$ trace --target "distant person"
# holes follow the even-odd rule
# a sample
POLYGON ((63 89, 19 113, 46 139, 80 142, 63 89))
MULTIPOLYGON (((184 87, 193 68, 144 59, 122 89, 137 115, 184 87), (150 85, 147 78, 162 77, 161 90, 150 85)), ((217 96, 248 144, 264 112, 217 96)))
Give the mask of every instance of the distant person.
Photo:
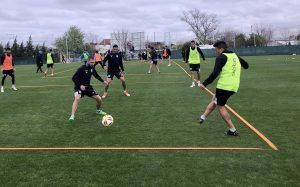
POLYGON ((98 80, 104 84, 106 84, 106 82, 100 77, 95 69, 95 63, 94 58, 95 57, 91 56, 86 64, 81 66, 76 72, 73 76, 72 79, 75 85, 74 90, 74 99, 72 107, 72 112, 69 121, 74 121, 75 119, 75 114, 77 110, 79 102, 85 95, 92 98, 96 101, 96 114, 102 115, 106 115, 106 113, 105 112, 101 110, 101 104, 102 100, 100 96, 96 93, 90 83, 91 77, 92 75, 98 80))
POLYGON ((138 58, 141 62, 142 60, 142 55, 140 51, 138 54, 138 58))
POLYGON ((102 68, 103 66, 102 61, 103 61, 102 57, 98 50, 96 50, 94 55, 95 65, 95 67, 98 63, 102 68))
POLYGON ((62 63, 67 63, 65 59, 65 57, 62 53, 62 63))
POLYGON ((83 53, 82 53, 81 58, 82 62, 84 62, 85 65, 88 61, 89 56, 90 56, 88 52, 89 51, 83 51, 83 53))
POLYGON ((150 58, 151 60, 149 69, 148 74, 151 74, 151 71, 153 67, 153 64, 156 68, 158 73, 160 73, 160 71, 158 67, 158 55, 154 47, 150 47, 150 51, 149 55, 150 53, 150 58))
POLYGON ((107 80, 106 78, 107 84, 105 90, 102 96, 102 100, 103 99, 107 97, 107 93, 111 82, 112 81, 114 76, 121 81, 123 89, 123 94, 128 97, 130 96, 126 89, 125 77, 124 76, 125 72, 123 64, 123 58, 121 53, 119 52, 118 45, 114 45, 111 53, 109 54, 104 58, 103 65, 107 71, 107 80), (106 62, 108 62, 107 68, 106 66, 106 62))
POLYGON ((200 59, 200 54, 202 58, 205 63, 205 58, 203 53, 199 47, 197 47, 194 40, 192 40, 191 43, 191 45, 189 49, 187 49, 186 54, 186 63, 189 63, 189 67, 192 83, 190 87, 195 87, 194 78, 194 72, 198 73, 197 74, 197 81, 198 85, 200 84, 201 76, 200 64, 201 60, 200 59))
POLYGON ((17 89, 15 85, 15 72, 14 61, 13 57, 11 53, 11 49, 10 48, 6 48, 1 58, 1 62, 0 62, 2 73, 1 91, 2 94, 4 91, 4 84, 5 80, 8 75, 11 77, 12 83, 12 90, 17 91, 17 89))
POLYGON ((52 49, 49 49, 49 53, 48 51, 46 58, 47 68, 44 74, 45 74, 45 77, 47 77, 47 73, 50 68, 51 68, 51 76, 55 75, 54 74, 54 56, 52 52, 52 49))
POLYGON ((213 110, 217 107, 219 112, 221 116, 228 126, 229 130, 227 131, 227 135, 236 136, 239 134, 236 129, 231 119, 229 114, 226 109, 225 105, 227 101, 231 96, 237 92, 240 84, 240 79, 241 67, 247 70, 249 66, 247 62, 240 57, 235 54, 234 52, 227 50, 227 44, 223 41, 217 41, 214 45, 217 56, 213 72, 210 75, 203 83, 198 86, 202 89, 206 89, 204 88, 211 83, 219 76, 219 80, 218 80, 216 88, 216 93, 207 107, 204 113, 198 118, 198 123, 202 124, 213 110))
POLYGON ((170 62, 171 54, 171 50, 167 47, 169 46, 165 46, 163 49, 162 54, 163 58, 167 61, 168 61, 168 66, 171 66, 171 60, 170 62))
POLYGON ((36 57, 36 62, 37 68, 36 72, 37 74, 39 70, 41 73, 44 73, 42 69, 42 68, 44 61, 44 56, 41 50, 39 50, 36 57))
POLYGON ((144 50, 142 54, 142 60, 145 61, 147 60, 148 54, 147 50, 144 50))

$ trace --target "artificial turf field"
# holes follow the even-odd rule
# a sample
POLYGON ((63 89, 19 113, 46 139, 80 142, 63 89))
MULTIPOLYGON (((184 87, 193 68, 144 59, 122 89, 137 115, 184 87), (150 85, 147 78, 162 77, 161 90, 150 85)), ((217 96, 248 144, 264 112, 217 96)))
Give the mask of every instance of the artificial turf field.
MULTIPOLYGON (((255 133, 232 115, 232 119, 240 133, 240 137, 228 137, 223 133, 228 129, 216 110, 201 126, 196 123, 196 119, 204 110, 212 97, 198 88, 190 88, 191 80, 174 62, 170 68, 165 64, 160 64, 161 74, 154 72, 147 76, 148 63, 133 61, 125 63, 126 80, 131 97, 126 97, 121 94, 121 84, 117 79, 113 80, 107 99, 103 100, 102 109, 113 116, 115 121, 111 127, 103 127, 100 121, 101 117, 95 114, 94 100, 85 97, 81 100, 75 121, 70 124, 68 120, 73 99, 73 84, 70 78, 81 63, 65 64, 57 64, 55 77, 42 78, 42 74, 35 74, 36 67, 32 65, 16 66, 16 84, 19 90, 14 93, 10 88, 11 82, 8 77, 5 83, 5 93, 0 93, 0 147, 146 147, 195 147, 259 148, 263 150, 168 150, 106 150, 56 151, 0 151, 0 186, 175 186, 300 186, 300 148, 299 144, 300 122, 300 56, 262 56, 258 57, 243 57, 249 62, 250 68, 242 71, 240 91, 229 100, 228 104, 276 145, 279 150, 275 151, 255 133)), ((210 58, 207 64, 201 64, 203 79, 207 77, 213 69, 214 59, 210 58)), ((94 87, 101 95, 105 87, 93 79, 94 87)), ((179 60, 174 60, 186 69, 187 65, 179 60)), ((102 77, 106 77, 104 71, 97 67, 102 77)), ((207 87, 214 92, 215 83, 207 87)))

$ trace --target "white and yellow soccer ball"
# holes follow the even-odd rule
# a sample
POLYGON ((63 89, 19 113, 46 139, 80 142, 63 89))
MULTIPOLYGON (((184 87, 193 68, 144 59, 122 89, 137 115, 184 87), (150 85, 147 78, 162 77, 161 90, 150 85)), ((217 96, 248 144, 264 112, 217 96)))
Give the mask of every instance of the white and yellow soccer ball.
POLYGON ((103 126, 107 127, 112 125, 114 121, 113 117, 110 115, 104 115, 102 118, 102 122, 103 126))

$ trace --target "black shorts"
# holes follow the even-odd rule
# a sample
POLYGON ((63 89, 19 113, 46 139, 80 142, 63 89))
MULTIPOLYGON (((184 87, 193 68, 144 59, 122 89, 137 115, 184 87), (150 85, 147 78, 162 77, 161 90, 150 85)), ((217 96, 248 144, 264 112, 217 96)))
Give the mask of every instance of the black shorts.
POLYGON ((169 56, 163 56, 164 59, 169 59, 171 57, 169 56))
POLYGON ((156 60, 152 60, 152 64, 157 65, 158 61, 156 60))
POLYGON ((82 99, 85 95, 89 97, 94 97, 92 96, 98 95, 94 90, 92 86, 88 86, 84 91, 81 90, 77 87, 74 88, 74 96, 78 95, 82 95, 81 96, 82 99))
POLYGON ((214 101, 216 105, 223 106, 227 103, 227 101, 230 97, 231 96, 236 93, 232 91, 230 91, 219 89, 217 87, 216 92, 215 99, 214 101))
POLYGON ((47 64, 47 68, 53 68, 53 64, 54 66, 53 62, 52 64, 47 64))
POLYGON ((2 75, 5 76, 9 75, 10 76, 14 75, 14 70, 12 69, 10 70, 4 70, 2 71, 2 75))
POLYGON ((193 71, 200 72, 200 64, 189 64, 190 71, 193 71))
POLYGON ((113 81, 113 77, 116 76, 118 80, 119 79, 121 78, 119 77, 123 77, 123 75, 121 71, 118 71, 114 72, 107 72, 107 78, 111 78, 113 81))

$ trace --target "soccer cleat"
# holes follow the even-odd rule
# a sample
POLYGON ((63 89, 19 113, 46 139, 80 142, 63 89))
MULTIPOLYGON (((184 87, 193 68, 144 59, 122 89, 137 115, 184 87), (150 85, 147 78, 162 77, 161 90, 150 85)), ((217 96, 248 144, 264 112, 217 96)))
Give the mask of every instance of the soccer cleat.
POLYGON ((52 72, 51 76, 55 75, 53 74, 52 72))
POLYGON ((96 110, 96 114, 102 115, 106 115, 107 113, 101 110, 96 110))
POLYGON ((147 74, 151 74, 150 70, 148 73, 147 71, 147 74))
POLYGON ((192 88, 195 87, 195 83, 193 82, 190 87, 192 88))
POLYGON ((107 92, 104 92, 102 96, 102 99, 105 99, 107 96, 107 92))
POLYGON ((198 123, 202 124, 205 120, 201 118, 201 116, 197 118, 198 123))
POLYGON ((71 115, 69 119, 69 121, 74 121, 75 120, 75 116, 73 115, 71 115))
POLYGON ((229 130, 227 131, 227 135, 232 136, 238 136, 240 134, 236 131, 233 132, 229 130))
POLYGON ((171 64, 168 64, 168 66, 171 66, 171 64))
POLYGON ((131 95, 126 91, 123 91, 123 94, 128 97, 131 95))
POLYGON ((12 85, 12 89, 15 91, 19 90, 14 86, 16 85, 12 85))
POLYGON ((1 93, 4 93, 4 87, 2 85, 1 89, 1 93))

